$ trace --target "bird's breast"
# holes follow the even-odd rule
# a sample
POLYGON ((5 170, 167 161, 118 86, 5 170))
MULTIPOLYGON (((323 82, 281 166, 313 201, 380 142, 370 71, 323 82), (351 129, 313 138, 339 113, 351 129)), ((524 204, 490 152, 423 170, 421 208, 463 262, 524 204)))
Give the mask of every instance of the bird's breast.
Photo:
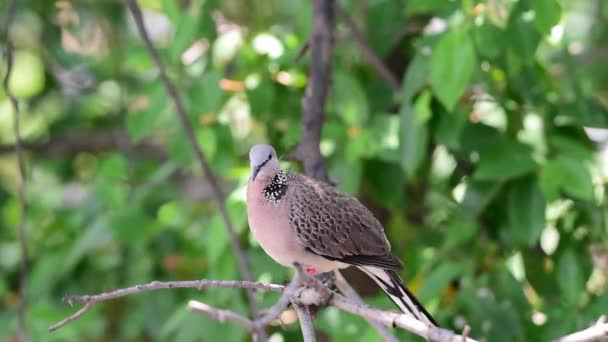
POLYGON ((254 183, 249 185, 247 193, 247 213, 250 228, 256 240, 268 255, 272 257, 276 262, 286 266, 291 266, 295 260, 293 260, 293 251, 299 248, 303 248, 296 242, 295 236, 289 224, 288 216, 289 218, 288 205, 283 201, 276 203, 268 201, 260 190, 256 191, 254 183))

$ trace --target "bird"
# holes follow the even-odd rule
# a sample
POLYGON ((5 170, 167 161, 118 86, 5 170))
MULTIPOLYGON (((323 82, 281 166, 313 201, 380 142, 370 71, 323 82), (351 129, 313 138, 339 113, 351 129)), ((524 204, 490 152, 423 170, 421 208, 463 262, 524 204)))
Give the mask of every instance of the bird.
POLYGON ((249 154, 251 173, 247 186, 246 198, 248 223, 254 237, 264 251, 276 262, 287 267, 299 264, 311 275, 355 266, 374 280, 403 313, 408 314, 425 323, 438 326, 437 322, 407 287, 396 272, 403 267, 403 263, 391 253, 391 246, 386 237, 383 226, 365 206, 356 198, 343 193, 330 185, 295 172, 281 170, 275 149, 268 144, 258 144, 251 147, 249 154))

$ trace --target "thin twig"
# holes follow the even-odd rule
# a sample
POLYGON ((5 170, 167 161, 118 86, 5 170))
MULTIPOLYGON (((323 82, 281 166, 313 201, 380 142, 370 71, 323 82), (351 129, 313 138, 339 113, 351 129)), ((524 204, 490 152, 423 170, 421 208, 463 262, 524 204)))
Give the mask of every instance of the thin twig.
POLYGON ((268 325, 273 321, 279 317, 280 315, 290 303, 292 297, 297 289, 301 286, 304 279, 303 275, 303 271, 297 266, 295 276, 288 285, 284 288, 283 293, 279 299, 271 308, 266 311, 265 315, 259 318, 254 322, 254 326, 258 328, 262 328, 268 325))
POLYGON ((26 313, 27 307, 27 265, 28 253, 26 235, 26 202, 25 193, 26 179, 25 164, 20 133, 20 119, 19 104, 17 99, 12 92, 9 86, 9 81, 13 66, 13 50, 12 43, 10 39, 10 26, 13 20, 16 6, 14 0, 7 0, 6 16, 3 31, 7 69, 3 81, 4 92, 8 95, 14 111, 14 119, 15 151, 17 156, 17 160, 19 175, 18 188, 19 214, 18 231, 21 256, 20 261, 19 297, 18 314, 18 325, 19 341, 27 341, 26 313))
POLYGON ((65 296, 63 301, 71 305, 77 302, 87 304, 82 309, 58 323, 51 326, 48 331, 54 331, 62 327, 82 315, 92 307, 95 303, 109 300, 133 294, 162 289, 185 288, 197 289, 199 290, 210 287, 219 288, 234 288, 267 290, 277 292, 283 292, 283 286, 279 285, 256 282, 227 280, 226 281, 216 280, 193 280, 191 281, 165 281, 167 282, 156 281, 115 290, 94 295, 71 296, 65 296))
POLYGON ((422 337, 427 338, 432 341, 445 342, 478 342, 470 337, 464 337, 449 330, 437 327, 418 320, 411 315, 372 308, 364 304, 357 304, 343 296, 335 294, 330 302, 330 304, 344 311, 369 319, 374 319, 388 327, 398 327, 404 329, 422 337))
POLYGON ((586 342, 599 341, 603 338, 608 337, 608 323, 606 323, 606 316, 602 315, 594 325, 590 327, 585 329, 568 335, 557 339, 556 342, 586 342))
POLYGON ((359 29, 346 10, 336 3, 336 11, 341 20, 349 28, 356 43, 362 51, 364 57, 376 71, 389 85, 394 91, 398 91, 400 88, 400 83, 398 79, 384 63, 380 57, 374 52, 363 32, 359 29))
MULTIPOLYGON (((363 300, 351 285, 347 281, 339 270, 334 271, 335 277, 335 284, 339 291, 345 296, 349 299, 359 304, 363 304, 363 300)), ((386 342, 397 342, 399 341, 395 335, 391 333, 389 329, 376 320, 372 319, 366 319, 371 326, 377 331, 386 342)))
MULTIPOLYGON (((125 130, 108 130, 99 132, 91 132, 53 136, 46 140, 27 142, 22 142, 21 147, 24 152, 49 156, 72 157, 82 152, 99 153, 118 150, 126 152, 134 152, 140 155, 157 159, 163 160, 167 158, 166 153, 161 147, 160 143, 150 140, 144 140, 136 144, 132 144, 125 130)), ((0 144, 0 155, 14 153, 16 148, 15 144, 0 144)))
POLYGON ((309 308, 308 306, 300 305, 302 304, 293 303, 292 305, 296 312, 298 317, 304 342, 316 342, 316 338, 313 324, 309 308))
MULTIPOLYGON (((239 269, 244 280, 251 281, 252 277, 250 269, 245 255, 240 246, 239 240, 230 220, 227 211, 225 207, 224 198, 218 182, 209 165, 206 156, 199 146, 191 123, 188 117, 186 109, 180 96, 175 86, 169 78, 164 65, 158 51, 152 42, 145 28, 141 11, 137 4, 136 0, 127 0, 127 4, 140 34, 159 71, 160 77, 169 95, 172 99, 176 108, 176 113, 179 119, 197 160, 210 184, 222 218, 229 236, 230 241, 233 251, 237 258, 239 269)), ((251 314, 256 318, 258 314, 258 308, 257 301, 252 291, 248 290, 247 292, 251 314)))
POLYGON ((204 314, 220 322, 220 323, 224 323, 227 321, 232 321, 238 324, 250 332, 254 331, 253 330, 253 322, 250 320, 237 313, 232 311, 215 308, 207 304, 194 300, 190 300, 188 303, 188 307, 190 310, 204 314))
POLYGON ((313 18, 311 35, 308 44, 310 55, 310 67, 309 78, 302 104, 302 117, 301 121, 302 131, 300 143, 296 149, 295 156, 303 162, 305 173, 309 176, 325 182, 329 181, 323 158, 320 152, 319 145, 325 114, 324 108, 331 81, 332 68, 331 63, 331 57, 333 45, 334 21, 334 0, 313 0, 313 18))

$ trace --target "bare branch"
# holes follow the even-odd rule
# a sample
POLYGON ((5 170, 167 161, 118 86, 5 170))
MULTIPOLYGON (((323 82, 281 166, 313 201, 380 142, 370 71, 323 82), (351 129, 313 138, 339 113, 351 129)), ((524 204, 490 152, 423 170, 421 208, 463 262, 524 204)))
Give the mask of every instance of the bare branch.
POLYGON ((602 315, 594 325, 588 328, 568 335, 557 339, 556 342, 586 342, 599 341, 603 338, 608 337, 608 323, 606 323, 606 316, 602 315))
MULTIPOLYGON (((350 285, 339 270, 334 271, 335 275, 335 284, 339 291, 345 296, 349 299, 358 304, 363 304, 363 300, 355 290, 350 285)), ((382 337, 386 342, 397 342, 399 341, 396 336, 393 335, 388 328, 381 323, 376 320, 366 318, 366 319, 382 337)))
POLYGON ((17 99, 12 92, 9 86, 9 81, 13 66, 13 50, 12 43, 10 39, 10 26, 14 18, 16 5, 14 0, 8 0, 3 30, 3 40, 5 43, 6 65, 7 63, 6 73, 3 80, 3 87, 12 105, 14 113, 14 119, 15 151, 17 156, 17 160, 19 175, 18 188, 19 214, 18 229, 20 249, 20 271, 19 290, 18 321, 19 341, 27 341, 26 313, 27 307, 27 264, 28 254, 26 234, 26 203, 25 192, 26 180, 25 163, 20 132, 20 117, 19 104, 17 99))
POLYGON ((361 50, 364 57, 375 70, 389 85, 394 91, 398 91, 400 88, 400 83, 398 79, 371 48, 364 33, 358 28, 346 10, 336 3, 336 11, 341 20, 348 28, 350 30, 355 41, 361 50))
POLYGON ((303 277, 304 274, 298 266, 296 274, 289 284, 284 288, 282 296, 279 299, 270 309, 268 309, 264 316, 261 317, 254 322, 254 326, 258 328, 262 328, 266 326, 280 316, 280 315, 290 303, 291 299, 295 292, 302 284, 304 278, 303 277))
POLYGON ((188 303, 188 308, 193 311, 201 313, 207 315, 221 323, 228 321, 232 321, 238 324, 250 332, 254 331, 253 330, 253 322, 250 320, 240 315, 235 312, 228 310, 219 309, 198 301, 190 300, 188 303))
POLYGON ((303 162, 305 171, 307 175, 325 182, 329 181, 323 158, 320 152, 319 145, 325 114, 325 104, 331 81, 332 68, 331 63, 331 56, 333 45, 334 19, 334 0, 313 0, 313 19, 311 36, 308 45, 311 57, 310 62, 310 74, 304 97, 302 101, 302 131, 301 140, 295 152, 295 156, 303 162))
POLYGON ((90 302, 86 302, 84 306, 79 310, 78 311, 59 322, 48 328, 49 332, 52 332, 62 327, 78 318, 88 311, 93 307, 96 302, 92 301, 88 301, 90 302))
POLYGON ((168 281, 164 282, 158 281, 153 281, 149 283, 132 286, 127 288, 119 289, 95 295, 70 296, 65 296, 63 301, 72 306, 75 302, 85 303, 85 307, 67 318, 49 328, 49 331, 54 331, 60 328, 79 317, 91 308, 95 303, 122 297, 133 294, 150 291, 163 289, 184 288, 201 289, 210 287, 219 288, 234 288, 266 290, 277 292, 282 292, 284 287, 280 285, 260 283, 260 282, 241 281, 227 280, 229 281, 211 280, 192 280, 190 281, 168 281))
MULTIPOLYGON (((91 309, 96 303, 143 292, 162 289, 184 288, 201 289, 210 287, 221 288, 241 288, 284 292, 275 305, 268 310, 266 315, 253 322, 231 311, 216 309, 204 304, 191 301, 189 306, 192 310, 204 313, 221 321, 231 320, 251 331, 256 332, 265 327, 273 321, 280 315, 290 302, 295 306, 306 307, 310 305, 316 305, 321 306, 332 305, 342 310, 370 320, 374 320, 388 327, 398 327, 434 341, 445 342, 453 342, 460 341, 475 342, 474 339, 456 334, 452 331, 436 327, 422 322, 409 315, 373 308, 366 305, 357 303, 331 290, 316 278, 310 276, 298 268, 298 272, 288 286, 244 281, 199 280, 185 281, 168 281, 164 282, 156 281, 94 295, 72 296, 65 296, 64 301, 71 305, 76 302, 86 303, 83 307, 75 313, 50 327, 48 331, 53 331, 58 329, 78 318, 91 309)), ((587 341, 585 340, 566 340, 570 342, 587 341)))
POLYGON ((303 337, 304 342, 316 342, 315 332, 309 308, 303 305, 294 303, 293 306, 298 316, 303 337))
POLYGON ((364 304, 357 304, 338 294, 335 294, 330 302, 330 304, 335 306, 340 309, 367 319, 376 320, 388 327, 398 327, 409 331, 420 336, 427 338, 432 341, 443 342, 477 342, 474 339, 455 334, 454 332, 428 324, 418 320, 410 315, 377 309, 368 306, 364 304))
MULTIPOLYGON (((229 236, 230 241, 233 251, 237 258, 239 268, 243 278, 248 281, 252 281, 252 277, 246 257, 240 246, 239 240, 230 220, 226 209, 223 195, 218 182, 209 165, 206 157, 197 142, 192 124, 188 118, 187 112, 182 100, 175 86, 169 78, 164 65, 158 51, 152 42, 145 28, 141 11, 137 4, 136 0, 127 0, 127 4, 141 37, 145 44, 159 71, 160 77, 169 95, 172 99, 176 108, 176 113, 179 119, 197 160, 210 184, 220 212, 229 236)), ((252 291, 248 290, 247 292, 251 314, 255 317, 258 315, 258 307, 256 299, 252 291)), ((267 338, 260 336, 264 340, 267 338)), ((261 331, 260 334, 265 335, 261 331)))
MULTIPOLYGON (((162 160, 166 159, 166 154, 158 143, 145 140, 137 144, 132 144, 126 132, 122 130, 110 130, 99 132, 91 132, 52 137, 46 141, 28 142, 22 142, 22 149, 28 152, 39 154, 46 156, 55 156, 70 157, 82 152, 99 153, 110 151, 120 150, 129 153, 135 153, 162 160)), ((0 147, 0 155, 15 152, 15 144, 2 144, 0 147)))

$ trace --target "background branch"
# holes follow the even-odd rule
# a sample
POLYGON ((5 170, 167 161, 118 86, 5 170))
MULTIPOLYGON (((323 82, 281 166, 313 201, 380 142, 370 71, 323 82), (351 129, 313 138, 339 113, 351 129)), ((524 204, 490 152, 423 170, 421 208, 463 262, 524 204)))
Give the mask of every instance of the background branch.
POLYGON ((6 15, 2 32, 5 44, 6 68, 6 73, 3 80, 3 88, 9 99, 14 112, 13 128, 15 137, 15 144, 14 149, 17 156, 17 160, 19 177, 18 190, 19 212, 18 230, 20 250, 20 271, 19 288, 18 321, 19 341, 27 341, 26 311, 27 309, 27 266, 28 252, 26 234, 26 203, 25 192, 26 180, 25 163, 20 132, 20 117, 19 104, 17 99, 12 92, 9 86, 10 77, 13 70, 13 49, 10 34, 10 26, 14 18, 16 5, 14 0, 7 0, 6 15))
POLYGON ((329 179, 323 158, 320 152, 319 145, 325 114, 325 104, 331 81, 332 70, 331 59, 333 44, 334 22, 334 0, 313 0, 313 18, 311 34, 308 45, 310 52, 310 64, 309 79, 302 102, 302 117, 301 124, 302 128, 301 139, 295 153, 296 158, 303 162, 305 173, 309 176, 329 183, 329 179))
MULTIPOLYGON (((42 154, 46 156, 72 157, 83 152, 100 153, 119 150, 128 153, 135 153, 162 160, 167 158, 166 154, 159 144, 149 140, 145 140, 137 144, 133 144, 124 130, 108 130, 104 131, 91 132, 84 134, 74 134, 62 136, 55 136, 45 141, 26 142, 22 142, 21 146, 22 150, 37 154, 42 154)), ((16 147, 15 144, 0 144, 0 155, 5 154, 13 153, 16 147)))
POLYGON ((360 29, 357 26, 346 10, 338 4, 336 4, 336 12, 340 19, 349 29, 356 43, 359 47, 364 57, 377 73, 381 77, 385 80, 394 91, 400 91, 400 83, 398 79, 384 63, 380 57, 374 52, 366 38, 364 32, 360 29))
MULTIPOLYGON (((180 96, 175 86, 169 78, 158 51, 152 42, 145 28, 141 11, 137 4, 136 0, 127 0, 127 4, 140 34, 159 71, 160 77, 169 95, 172 99, 176 108, 176 113, 178 117, 196 158, 210 184, 222 218, 228 233, 230 242, 234 253, 237 258, 239 269, 243 278, 248 281, 252 280, 251 272, 245 255, 241 247, 236 233, 229 218, 225 205, 223 194, 216 178, 211 169, 204 153, 198 144, 192 125, 188 117, 186 109, 180 96)), ((256 298, 251 290, 246 290, 250 309, 252 316, 257 318, 258 312, 258 307, 256 298)), ((256 333, 258 339, 262 340, 266 340, 265 334, 262 330, 256 333)))

